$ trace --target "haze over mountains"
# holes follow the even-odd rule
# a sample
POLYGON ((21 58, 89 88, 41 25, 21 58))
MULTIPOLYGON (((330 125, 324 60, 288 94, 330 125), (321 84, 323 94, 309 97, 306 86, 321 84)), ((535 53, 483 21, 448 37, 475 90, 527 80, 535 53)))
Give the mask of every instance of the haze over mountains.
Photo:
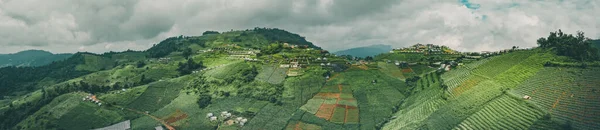
POLYGON ((53 62, 54 61, 63 60, 73 55, 71 54, 53 54, 50 52, 42 50, 27 50, 16 53, 10 54, 0 54, 0 67, 13 66, 40 66, 49 64, 53 62))

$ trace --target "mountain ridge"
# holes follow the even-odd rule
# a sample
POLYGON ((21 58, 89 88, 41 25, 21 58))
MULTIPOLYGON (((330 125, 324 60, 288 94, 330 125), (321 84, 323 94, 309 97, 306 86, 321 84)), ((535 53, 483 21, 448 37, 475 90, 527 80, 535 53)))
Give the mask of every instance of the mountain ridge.
POLYGON ((16 53, 6 54, 0 54, 0 67, 15 66, 41 66, 49 64, 56 61, 63 60, 73 55, 73 54, 68 53, 54 54, 50 52, 42 50, 25 50, 16 53))
POLYGON ((334 54, 339 55, 349 55, 363 58, 369 56, 373 57, 374 56, 379 54, 388 52, 388 51, 392 50, 392 49, 391 45, 380 44, 377 44, 373 45, 365 46, 361 47, 357 47, 339 51, 334 52, 334 54))

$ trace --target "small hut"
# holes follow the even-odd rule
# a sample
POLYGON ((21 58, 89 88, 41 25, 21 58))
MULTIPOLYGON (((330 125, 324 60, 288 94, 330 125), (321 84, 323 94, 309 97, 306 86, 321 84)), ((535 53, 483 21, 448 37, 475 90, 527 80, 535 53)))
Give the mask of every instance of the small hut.
POLYGON ((531 99, 531 97, 527 95, 526 95, 522 97, 524 98, 523 99, 527 100, 531 99))

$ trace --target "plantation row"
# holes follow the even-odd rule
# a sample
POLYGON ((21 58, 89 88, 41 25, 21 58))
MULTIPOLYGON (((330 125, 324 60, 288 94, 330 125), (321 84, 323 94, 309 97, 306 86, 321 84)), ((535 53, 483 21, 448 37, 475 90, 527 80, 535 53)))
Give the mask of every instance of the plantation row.
POLYGON ((492 60, 498 56, 496 56, 494 57, 484 58, 474 62, 466 64, 463 66, 467 69, 472 70, 492 60))
POLYGON ((439 107, 446 103, 446 100, 441 99, 440 97, 443 92, 442 88, 440 87, 441 81, 439 81, 439 76, 435 73, 426 74, 426 75, 418 81, 416 89, 413 89, 413 94, 408 98, 404 102, 400 107, 402 109, 393 115, 397 118, 391 121, 382 129, 417 129, 422 121, 429 117, 432 113, 439 109, 439 107))
POLYGON ((475 86, 463 92, 459 95, 455 97, 448 100, 446 104, 441 106, 438 110, 431 114, 431 116, 427 118, 427 123, 425 127, 432 129, 451 129, 455 127, 468 117, 482 109, 486 104, 501 95, 502 95, 502 87, 498 85, 498 84, 491 80, 486 80, 481 82, 475 86))
POLYGON ((543 112, 527 105, 523 102, 505 95, 491 102, 482 109, 475 113, 453 129, 461 130, 482 129, 527 129, 537 120, 543 116, 543 112))
POLYGON ((242 127, 242 129, 246 130, 267 129, 282 129, 287 126, 287 122, 291 117, 291 116, 294 112, 292 108, 286 108, 282 106, 276 106, 273 104, 267 104, 266 106, 262 108, 246 126, 242 127))
POLYGON ((516 89, 512 91, 520 95, 528 95, 532 97, 531 100, 545 110, 552 114, 557 119, 564 122, 570 121, 572 126, 579 129, 596 129, 600 128, 600 124, 595 123, 600 121, 599 112, 600 114, 600 98, 597 90, 600 79, 600 69, 596 68, 588 69, 564 68, 544 68, 539 73, 516 88, 516 89))
POLYGON ((418 105, 412 105, 411 108, 407 108, 403 109, 395 114, 396 118, 396 119, 389 122, 383 129, 417 129, 420 125, 420 123, 426 119, 433 113, 446 103, 444 100, 437 98, 439 99, 430 99, 425 101, 418 105))
POLYGON ((529 57, 506 71, 495 77, 494 76, 495 80, 502 84, 506 87, 513 88, 520 84, 532 76, 534 76, 538 71, 544 67, 543 64, 550 60, 553 56, 547 53, 539 53, 529 57))
POLYGON ((501 56, 497 56, 497 58, 495 58, 475 68, 473 72, 479 74, 483 75, 487 77, 494 77, 499 74, 509 69, 523 61, 523 59, 526 59, 530 56, 534 54, 534 52, 532 51, 519 51, 521 52, 516 52, 505 54, 501 56))

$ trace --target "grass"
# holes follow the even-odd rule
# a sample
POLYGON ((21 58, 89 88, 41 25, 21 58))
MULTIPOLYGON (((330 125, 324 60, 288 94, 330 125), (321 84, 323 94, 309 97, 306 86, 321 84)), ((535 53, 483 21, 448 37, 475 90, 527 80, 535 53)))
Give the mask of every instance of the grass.
POLYGON ((346 109, 344 107, 338 106, 337 108, 336 106, 333 112, 333 114, 330 120, 331 122, 338 123, 344 123, 345 121, 346 109))
POLYGON ((401 70, 395 65, 390 63, 381 62, 377 62, 377 64, 379 67, 381 72, 382 72, 390 76, 395 77, 401 79, 406 79, 406 78, 403 74, 401 70))
POLYGON ((95 104, 87 102, 82 102, 76 107, 72 109, 67 113, 57 120, 57 124, 59 124, 58 129, 86 129, 101 128, 121 121, 125 119, 118 113, 112 110, 105 109, 100 107, 95 104))
POLYGON ((106 94, 103 94, 99 95, 99 99, 102 101, 110 103, 115 103, 115 105, 126 105, 131 103, 141 95, 145 92, 148 87, 149 86, 143 85, 145 86, 140 86, 128 89, 125 90, 127 91, 117 90, 113 91, 106 94))
POLYGON ((263 66, 259 73, 256 77, 255 80, 257 80, 270 83, 273 84, 281 84, 285 80, 286 74, 286 69, 273 66, 263 65, 263 66))
POLYGON ((148 87, 139 97, 129 104, 126 107, 131 108, 142 111, 149 111, 151 112, 161 108, 168 104, 179 95, 179 92, 183 84, 176 82, 164 81, 161 81, 150 84, 148 87))
POLYGON ((299 108, 302 110, 304 110, 312 114, 316 114, 316 113, 321 105, 324 101, 323 99, 313 98, 314 99, 309 99, 307 103, 301 107, 299 108))
POLYGON ((358 124, 360 120, 359 117, 359 110, 357 109, 347 109, 347 113, 345 121, 347 121, 344 123, 349 124, 358 124))

